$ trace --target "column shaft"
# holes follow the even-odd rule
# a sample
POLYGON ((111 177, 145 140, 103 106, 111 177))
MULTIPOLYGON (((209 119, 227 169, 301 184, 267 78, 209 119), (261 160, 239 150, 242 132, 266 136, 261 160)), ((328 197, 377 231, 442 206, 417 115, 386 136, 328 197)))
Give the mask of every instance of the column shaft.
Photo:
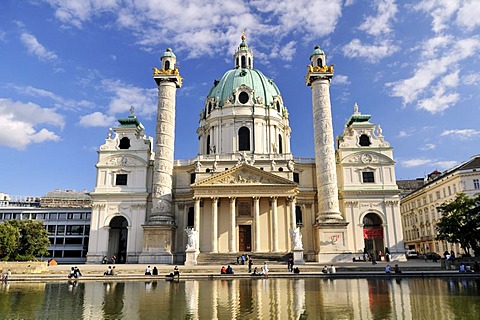
POLYGON ((197 238, 196 240, 197 250, 200 251, 200 207, 200 203, 201 199, 200 198, 196 198, 195 200, 194 211, 194 227, 197 232, 196 236, 197 238))
POLYGON ((320 78, 313 81, 311 85, 312 91, 313 118, 314 128, 315 155, 316 165, 317 188, 319 211, 319 218, 324 220, 337 219, 343 219, 339 210, 338 191, 335 157, 333 128, 332 121, 330 97, 329 89, 330 85, 330 79, 324 78, 320 78))
POLYGON ((272 251, 274 252, 278 252, 278 226, 277 205, 277 197, 272 197, 271 205, 272 209, 272 251))
POLYGON ((236 247, 236 221, 235 208, 236 198, 231 196, 230 201, 230 222, 229 243, 229 252, 233 253, 237 252, 236 247))
POLYGON ((255 197, 253 198, 254 202, 254 252, 259 252, 261 251, 260 236, 260 214, 259 201, 259 197, 255 197))
POLYGON ((211 246, 211 250, 214 254, 218 252, 218 198, 212 198, 212 231, 211 246))

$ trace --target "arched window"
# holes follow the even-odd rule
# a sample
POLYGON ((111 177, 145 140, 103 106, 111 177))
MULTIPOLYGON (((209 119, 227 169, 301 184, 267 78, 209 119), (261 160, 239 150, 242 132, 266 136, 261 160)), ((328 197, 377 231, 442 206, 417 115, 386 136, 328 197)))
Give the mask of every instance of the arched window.
POLYGON ((239 150, 240 151, 250 151, 250 130, 246 127, 241 127, 238 132, 239 150))
POLYGON ((240 59, 238 56, 236 62, 236 67, 238 68, 240 65, 240 59))
POLYGON ((359 145, 362 146, 370 146, 371 144, 369 136, 365 134, 362 134, 359 138, 359 145))
POLYGON ((169 70, 170 68, 170 61, 166 60, 168 61, 165 61, 165 70, 169 70))
POLYGON ((282 137, 279 133, 278 138, 279 148, 278 150, 279 154, 283 154, 283 144, 282 137))
POLYGON ((276 102, 276 106, 277 112, 279 112, 280 114, 280 109, 281 111, 280 106, 280 105, 279 101, 276 102))
POLYGON ((126 137, 124 137, 120 140, 119 147, 121 149, 129 149, 131 145, 130 144, 130 139, 126 137))
POLYGON ((248 63, 249 68, 253 67, 252 66, 251 62, 251 58, 249 56, 248 63))
POLYGON ((208 114, 210 114, 212 109, 212 105, 211 102, 209 102, 208 107, 208 114))
POLYGON ((206 148, 207 146, 206 154, 210 154, 210 143, 211 145, 210 140, 210 135, 208 135, 207 138, 207 144, 206 148))
POLYGON ((317 66, 321 67, 323 65, 322 60, 323 59, 319 58, 317 60, 317 66))
POLYGON ((243 56, 241 58, 241 66, 242 68, 246 68, 246 58, 247 57, 243 56))
POLYGON ((303 225, 303 218, 302 211, 300 206, 295 206, 295 211, 296 225, 299 226, 303 225))

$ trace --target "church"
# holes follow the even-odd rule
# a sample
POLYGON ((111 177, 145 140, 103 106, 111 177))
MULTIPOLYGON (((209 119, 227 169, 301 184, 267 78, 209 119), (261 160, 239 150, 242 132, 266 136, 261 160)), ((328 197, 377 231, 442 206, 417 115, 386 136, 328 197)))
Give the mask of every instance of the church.
POLYGON ((198 137, 198 156, 188 160, 174 160, 176 92, 183 84, 174 52, 169 48, 161 56, 159 68, 153 68, 153 77, 158 87, 158 102, 155 137, 146 137, 144 127, 132 109, 129 116, 119 119, 119 125, 109 130, 105 143, 99 147, 96 168, 96 183, 93 193, 92 217, 87 262, 100 263, 104 256, 115 256, 120 263, 173 263, 194 265, 208 258, 219 261, 224 257, 246 254, 262 257, 283 257, 292 254, 296 263, 313 262, 340 262, 351 261, 368 253, 379 259, 386 251, 395 260, 405 260, 400 211, 400 192, 396 183, 393 149, 382 134, 381 126, 370 122, 371 115, 361 113, 356 103, 340 137, 334 138, 330 97, 330 84, 334 74, 333 66, 327 64, 325 51, 316 46, 310 56, 310 63, 306 72, 306 86, 311 86, 315 159, 295 157, 291 152, 289 114, 280 91, 273 80, 254 67, 254 56, 244 34, 233 58, 233 68, 225 72, 219 80, 215 80, 199 110, 198 137))

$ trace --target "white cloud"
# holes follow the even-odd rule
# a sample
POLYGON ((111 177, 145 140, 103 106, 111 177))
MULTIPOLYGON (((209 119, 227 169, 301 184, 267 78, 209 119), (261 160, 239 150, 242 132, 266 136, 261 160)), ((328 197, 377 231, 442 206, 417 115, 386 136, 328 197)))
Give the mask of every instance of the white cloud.
MULTIPOLYGON (((391 95, 395 97, 401 97, 405 105, 417 102, 417 108, 426 110, 434 114, 442 111, 454 105, 458 101, 459 97, 455 90, 459 84, 459 64, 464 61, 470 59, 477 54, 480 49, 480 39, 476 37, 472 37, 449 42, 449 47, 440 51, 434 58, 428 59, 421 59, 417 64, 412 77, 395 82, 386 84, 387 87, 391 88, 391 95)), ((432 47, 439 48, 445 48, 443 44, 438 47, 427 41, 420 50, 425 53, 420 56, 429 57, 432 55, 432 47)), ((446 43, 443 40, 438 42, 446 43)))
POLYGON ((335 75, 333 79, 333 83, 337 85, 347 85, 351 83, 348 77, 349 76, 341 75, 335 75))
POLYGON ((103 80, 102 83, 103 88, 108 92, 113 93, 113 95, 110 100, 108 114, 113 115, 120 113, 125 113, 130 110, 131 106, 135 106, 135 113, 138 115, 151 116, 155 114, 157 110, 157 93, 158 89, 146 89, 133 86, 126 84, 119 80, 103 80))
POLYGON ((401 132, 400 130, 397 137, 401 138, 411 136, 412 134, 412 132, 409 132, 401 130, 401 132))
POLYGON ((58 56, 52 51, 50 51, 43 46, 37 39, 34 35, 25 32, 21 34, 20 39, 24 45, 25 45, 29 53, 34 55, 39 59, 43 61, 53 61, 58 59, 58 56))
POLYGON ((84 100, 70 99, 66 99, 50 91, 30 86, 20 86, 9 84, 5 86, 14 90, 21 94, 28 95, 33 97, 46 98, 52 100, 56 108, 61 109, 78 111, 87 108, 94 108, 94 103, 90 101, 84 100))
POLYGON ((480 25, 480 18, 479 20, 480 13, 480 3, 476 0, 467 0, 462 3, 462 7, 459 9, 456 21, 458 25, 465 27, 469 30, 472 30, 480 25))
POLYGON ((408 160, 404 160, 400 162, 403 167, 409 168, 413 167, 424 166, 430 163, 431 165, 432 161, 428 159, 410 159, 408 160))
POLYGON ((457 138, 463 140, 467 140, 474 139, 480 136, 480 130, 470 129, 453 129, 451 130, 444 130, 441 134, 441 136, 453 136, 453 138, 457 138))
POLYGON ((370 16, 366 17, 363 23, 358 28, 370 35, 377 36, 390 33, 392 32, 391 23, 395 16, 398 11, 397 6, 394 0, 386 0, 381 1, 376 1, 377 7, 377 16, 370 16))
POLYGON ((44 108, 32 103, 25 103, 2 98, 0 101, 0 145, 17 149, 25 149, 29 144, 36 143, 40 143, 48 141, 59 141, 61 137, 46 128, 36 128, 41 125, 50 125, 58 127, 62 129, 65 124, 63 116, 57 113, 52 109, 44 108))
POLYGON ((431 143, 428 143, 423 146, 419 148, 419 149, 423 151, 434 150, 436 147, 436 145, 431 143))
POLYGON ((462 79, 463 83, 467 85, 473 85, 478 86, 480 83, 480 74, 466 74, 462 79))
POLYGON ((457 161, 437 161, 432 164, 437 168, 440 168, 446 170, 444 169, 449 169, 457 165, 457 161))
POLYGON ((210 0, 177 0, 163 1, 161 5, 155 0, 134 1, 102 0, 68 1, 60 0, 46 0, 55 11, 56 18, 66 25, 82 28, 84 24, 102 15, 113 15, 118 28, 131 30, 137 38, 137 42, 145 51, 158 50, 158 45, 167 43, 180 51, 186 51, 191 58, 207 54, 212 55, 228 50, 230 52, 238 45, 241 29, 247 29, 248 41, 255 44, 256 52, 273 48, 293 49, 278 55, 279 59, 292 59, 290 54, 296 45, 287 38, 293 34, 300 34, 305 38, 320 38, 333 32, 338 21, 341 16, 342 0, 298 0, 294 1, 286 0, 269 1, 257 0, 226 0, 222 1, 210 0), (257 38, 268 36, 270 40, 268 45, 261 42, 255 43, 257 38), (313 18, 311 13, 321 13, 321 18, 313 18))
POLYGON ((84 127, 108 127, 112 126, 115 122, 115 120, 116 120, 114 116, 107 115, 100 112, 96 112, 83 116, 81 116, 80 119, 79 124, 84 127))
POLYGON ((0 29, 0 41, 5 41, 6 32, 0 29))
POLYGON ((442 0, 425 0, 420 3, 413 8, 431 15, 432 19, 432 30, 437 33, 438 33, 448 28, 452 17, 458 9, 460 5, 460 1, 442 0))
POLYGON ((370 45, 364 43, 359 39, 353 39, 349 43, 345 45, 342 49, 343 54, 351 58, 360 58, 372 63, 376 62, 386 57, 390 56, 399 50, 398 46, 394 45, 391 41, 387 40, 382 40, 377 42, 376 44, 370 45))

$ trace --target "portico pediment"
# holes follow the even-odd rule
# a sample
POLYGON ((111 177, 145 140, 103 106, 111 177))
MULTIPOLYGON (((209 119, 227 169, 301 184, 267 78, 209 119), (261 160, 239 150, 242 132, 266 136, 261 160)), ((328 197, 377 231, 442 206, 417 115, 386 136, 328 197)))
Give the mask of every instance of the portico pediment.
POLYGON ((242 164, 242 165, 234 167, 226 171, 219 173, 201 181, 196 182, 192 186, 193 188, 204 187, 232 186, 238 187, 245 186, 272 186, 292 188, 297 187, 297 184, 289 180, 246 164, 242 164))

